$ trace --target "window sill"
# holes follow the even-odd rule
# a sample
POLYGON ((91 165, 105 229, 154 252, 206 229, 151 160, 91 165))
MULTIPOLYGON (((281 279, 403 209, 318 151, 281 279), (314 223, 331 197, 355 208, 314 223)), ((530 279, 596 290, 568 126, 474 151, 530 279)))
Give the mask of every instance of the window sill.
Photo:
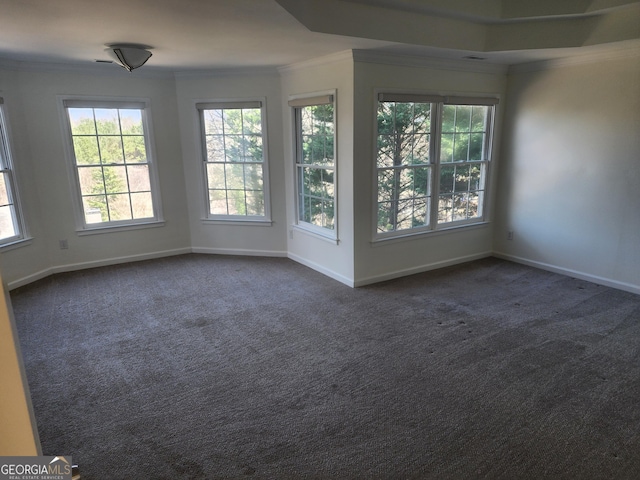
POLYGON ((202 224, 207 225, 232 225, 251 226, 270 227, 273 225, 273 221, 268 219, 223 219, 203 218, 201 220, 202 224))
POLYGON ((308 227, 298 224, 294 224, 292 227, 292 232, 294 231, 302 233, 336 245, 340 244, 338 238, 334 235, 328 234, 324 232, 318 230, 314 228, 308 227))
POLYGON ((17 240, 16 240, 0 245, 0 252, 2 253, 23 247, 31 245, 33 238, 31 237, 27 237, 17 240))
POLYGON ((394 243, 420 239, 420 237, 431 237, 455 233, 456 232, 472 230, 484 228, 489 225, 489 221, 476 222, 478 223, 458 225, 432 230, 413 232, 400 233, 396 235, 382 238, 375 238, 369 243, 374 247, 394 243))
POLYGON ((92 235, 110 233, 115 232, 137 230, 141 229, 163 227, 166 223, 162 221, 154 221, 150 222, 120 225, 115 225, 91 227, 76 230, 77 235, 80 236, 92 235))

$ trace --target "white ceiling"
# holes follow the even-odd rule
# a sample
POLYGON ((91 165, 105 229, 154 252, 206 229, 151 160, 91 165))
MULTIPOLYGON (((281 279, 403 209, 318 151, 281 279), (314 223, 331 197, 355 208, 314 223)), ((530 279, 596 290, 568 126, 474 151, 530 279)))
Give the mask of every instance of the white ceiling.
POLYGON ((595 49, 603 49, 622 44, 640 47, 640 2, 627 0, 535 0, 540 8, 525 8, 531 0, 111 0, 0 0, 0 61, 92 65, 98 60, 110 59, 103 49, 110 43, 137 43, 152 46, 153 56, 143 68, 177 71, 281 66, 350 49, 373 49, 409 55, 454 58, 472 55, 482 56, 492 63, 517 63, 569 55, 595 49), (517 4, 523 6, 521 16, 513 6, 517 4))

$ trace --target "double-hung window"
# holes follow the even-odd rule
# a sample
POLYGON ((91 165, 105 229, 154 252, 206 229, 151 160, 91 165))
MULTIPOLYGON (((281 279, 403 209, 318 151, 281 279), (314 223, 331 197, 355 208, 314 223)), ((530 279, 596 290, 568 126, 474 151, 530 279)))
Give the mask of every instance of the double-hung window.
POLYGON ((336 220, 335 177, 336 168, 335 157, 335 128, 334 95, 317 96, 290 100, 289 105, 293 107, 294 119, 297 213, 297 224, 308 228, 326 236, 335 237, 336 220))
POLYGON ((0 246, 12 244, 24 239, 25 235, 25 230, 20 209, 12 159, 4 113, 4 103, 2 98, 0 98, 0 246))
POLYGON ((496 99, 486 98, 471 98, 381 93, 378 97, 377 120, 377 215, 376 238, 380 239, 483 222, 486 218, 486 203, 491 149, 492 129, 496 99))
POLYGON ((156 223, 161 220, 159 192, 157 185, 157 177, 150 138, 150 134, 147 101, 99 101, 67 99, 62 101, 65 109, 73 163, 73 174, 79 208, 78 222, 80 230, 89 230, 97 228, 127 226, 156 223))
POLYGON ((206 180, 207 204, 207 218, 213 220, 246 221, 269 221, 268 174, 266 156, 266 137, 264 100, 254 101, 224 101, 195 104, 200 116, 202 141, 204 175, 206 180))

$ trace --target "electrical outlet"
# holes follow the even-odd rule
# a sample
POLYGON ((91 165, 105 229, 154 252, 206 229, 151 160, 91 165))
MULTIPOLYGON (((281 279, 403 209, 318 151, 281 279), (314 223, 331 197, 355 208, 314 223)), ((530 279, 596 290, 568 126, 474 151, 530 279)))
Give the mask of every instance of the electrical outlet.
POLYGON ((514 232, 512 231, 508 231, 507 235, 507 239, 510 241, 513 241, 514 237, 514 232))
POLYGON ((62 239, 64 240, 59 240, 59 245, 60 249, 67 249, 69 248, 68 244, 68 240, 66 239, 62 239))

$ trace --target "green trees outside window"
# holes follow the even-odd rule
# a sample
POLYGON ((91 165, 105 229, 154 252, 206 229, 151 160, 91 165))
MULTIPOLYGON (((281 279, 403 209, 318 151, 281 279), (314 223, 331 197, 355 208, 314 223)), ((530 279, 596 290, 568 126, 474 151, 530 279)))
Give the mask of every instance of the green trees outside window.
POLYGON ((205 170, 207 186, 209 215, 213 217, 223 216, 232 217, 262 217, 266 216, 265 185, 265 158, 262 121, 262 110, 261 106, 241 105, 210 105, 200 106, 204 143, 205 170))
POLYGON ((80 190, 84 220, 87 225, 147 219, 155 217, 150 178, 150 168, 143 124, 142 109, 134 108, 114 108, 68 107, 67 111, 69 120, 75 163, 80 190))
POLYGON ((377 234, 389 236, 396 232, 409 231, 413 229, 430 230, 457 224, 473 223, 482 220, 488 163, 491 122, 494 107, 490 105, 449 103, 434 101, 380 101, 377 106, 377 234))
POLYGON ((295 109, 297 147, 296 160, 297 188, 298 221, 331 231, 335 231, 335 160, 334 156, 335 146, 334 103, 322 103, 324 104, 302 106, 295 109))

